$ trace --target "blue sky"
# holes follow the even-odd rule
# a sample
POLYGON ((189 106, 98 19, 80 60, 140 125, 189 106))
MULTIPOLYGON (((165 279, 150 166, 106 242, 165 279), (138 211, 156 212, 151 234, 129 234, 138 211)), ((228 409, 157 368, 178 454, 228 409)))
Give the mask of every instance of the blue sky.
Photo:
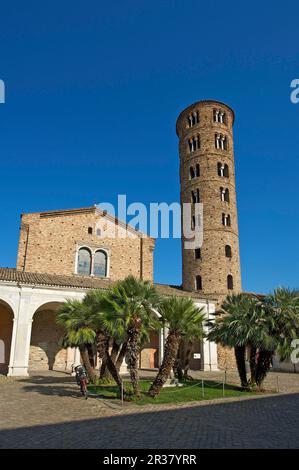
MULTIPOLYGON (((224 101, 236 110, 236 121, 234 131, 242 274, 244 290, 266 292, 279 285, 298 287, 299 252, 298 247, 299 219, 298 195, 299 153, 299 104, 295 105, 290 102, 290 81, 299 77, 298 1, 264 2, 182 1, 140 0, 107 2, 99 1, 60 1, 42 2, 34 0, 7 2, 1 4, 0 54, 0 78, 6 83, 6 104, 0 106, 0 158, 1 266, 15 266, 20 212, 26 212, 88 206, 103 201, 115 202, 118 194, 126 194, 129 202, 171 202, 179 200, 179 165, 175 124, 179 112, 194 101, 210 98, 224 101)), ((158 240, 155 253, 155 281, 166 283, 181 283, 180 240, 158 240)))

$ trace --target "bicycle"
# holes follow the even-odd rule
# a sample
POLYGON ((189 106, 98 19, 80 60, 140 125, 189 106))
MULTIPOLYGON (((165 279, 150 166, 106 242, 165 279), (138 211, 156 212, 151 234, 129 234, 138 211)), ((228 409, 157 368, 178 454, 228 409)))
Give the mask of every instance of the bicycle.
POLYGON ((87 386, 88 384, 88 380, 87 375, 85 369, 82 365, 79 365, 75 367, 76 379, 78 386, 80 386, 80 389, 81 395, 85 397, 86 400, 88 397, 88 390, 87 386))

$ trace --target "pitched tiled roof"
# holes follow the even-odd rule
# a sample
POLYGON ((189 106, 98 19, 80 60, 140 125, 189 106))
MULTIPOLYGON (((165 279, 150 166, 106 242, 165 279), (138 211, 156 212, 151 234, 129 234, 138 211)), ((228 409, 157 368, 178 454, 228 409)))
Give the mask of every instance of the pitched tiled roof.
MULTIPOLYGON (((12 268, 0 268, 0 281, 30 285, 71 288, 89 289, 93 289, 97 288, 105 290, 114 283, 111 280, 102 278, 79 276, 81 275, 75 275, 71 276, 41 273, 22 272, 12 268)), ((204 297, 194 292, 183 291, 180 286, 175 286, 159 284, 155 284, 161 295, 172 296, 170 295, 189 296, 193 298, 201 299, 204 297)))

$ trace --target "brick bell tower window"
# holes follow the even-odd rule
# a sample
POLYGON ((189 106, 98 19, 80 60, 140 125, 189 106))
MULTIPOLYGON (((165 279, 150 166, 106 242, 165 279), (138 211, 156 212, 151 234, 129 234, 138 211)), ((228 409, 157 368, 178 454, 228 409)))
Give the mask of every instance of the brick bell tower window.
POLYGON ((195 279, 195 286, 196 290, 202 290, 202 279, 200 275, 197 275, 195 279))
POLYGON ((89 276, 91 273, 91 264, 92 256, 90 251, 86 248, 80 248, 78 254, 78 266, 77 270, 78 274, 89 276))
POLYGON ((215 148, 219 150, 227 150, 228 148, 228 142, 227 137, 222 134, 216 133, 215 136, 215 148))
POLYGON ((200 136, 198 135, 193 137, 188 140, 188 147, 190 152, 193 152, 199 149, 200 149, 200 136))
POLYGON ((228 202, 229 204, 230 200, 229 195, 229 190, 226 188, 222 188, 221 186, 220 191, 220 195, 222 203, 223 202, 228 202))
POLYGON ((227 289, 229 290, 233 290, 233 277, 232 275, 228 275, 227 278, 227 289))
POLYGON ((94 274, 95 276, 106 277, 107 275, 107 255, 104 251, 100 250, 95 252, 94 257, 94 274))
POLYGON ((223 164, 220 162, 218 162, 217 167, 218 172, 218 176, 223 177, 229 177, 229 168, 227 164, 223 164))
POLYGON ((195 125, 199 123, 199 112, 197 111, 195 111, 188 116, 187 121, 187 127, 193 127, 195 125))
POLYGON ((219 123, 226 124, 226 113, 221 110, 217 109, 214 109, 213 112, 213 118, 214 122, 219 123))
POLYGON ((232 258, 232 250, 230 245, 226 245, 225 248, 225 256, 228 258, 232 258))

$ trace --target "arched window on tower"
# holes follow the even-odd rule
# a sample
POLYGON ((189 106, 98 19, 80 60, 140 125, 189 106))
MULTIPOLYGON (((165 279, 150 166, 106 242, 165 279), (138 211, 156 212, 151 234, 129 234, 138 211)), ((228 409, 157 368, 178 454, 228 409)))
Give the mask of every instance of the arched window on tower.
POLYGON ((225 226, 231 226, 231 218, 229 214, 228 215, 224 213, 222 213, 222 224, 225 226))
POLYGON ((200 168, 199 164, 196 164, 196 177, 199 177, 200 175, 200 168))
POLYGON ((218 176, 223 177, 229 177, 229 168, 227 164, 224 164, 220 162, 218 162, 217 167, 218 172, 218 176))
POLYGON ((221 201, 226 202, 230 203, 229 202, 230 200, 229 197, 229 190, 226 188, 222 188, 221 186, 220 191, 221 201))
POLYGON ((78 252, 77 269, 77 273, 83 275, 89 276, 91 273, 91 260, 92 258, 90 250, 86 248, 80 248, 78 252))
POLYGON ((193 152, 199 149, 200 149, 200 136, 198 135, 193 137, 188 140, 188 147, 190 152, 193 152))
POLYGON ((190 175, 190 179, 194 179, 195 177, 195 172, 193 167, 191 166, 189 171, 190 175))
POLYGON ((195 204, 196 203, 200 203, 200 195, 199 190, 197 187, 196 191, 191 190, 191 202, 195 204))
POLYGON ((107 275, 107 253, 101 250, 99 250, 95 252, 94 257, 94 269, 93 271, 95 276, 106 277, 107 275))
POLYGON ((197 124, 199 123, 199 112, 197 111, 195 111, 189 115, 187 119, 187 127, 192 127, 197 124))
POLYGON ((226 245, 225 248, 225 256, 228 258, 232 258, 232 250, 230 245, 226 245))
POLYGON ((234 286, 233 288, 233 277, 232 275, 228 275, 227 278, 227 289, 229 290, 233 290, 234 286))
POLYGON ((195 282, 195 289, 198 290, 202 290, 202 279, 200 275, 196 275, 195 282))
POLYGON ((227 137, 222 134, 216 133, 215 136, 215 148, 219 150, 227 150, 228 148, 228 141, 227 137))

